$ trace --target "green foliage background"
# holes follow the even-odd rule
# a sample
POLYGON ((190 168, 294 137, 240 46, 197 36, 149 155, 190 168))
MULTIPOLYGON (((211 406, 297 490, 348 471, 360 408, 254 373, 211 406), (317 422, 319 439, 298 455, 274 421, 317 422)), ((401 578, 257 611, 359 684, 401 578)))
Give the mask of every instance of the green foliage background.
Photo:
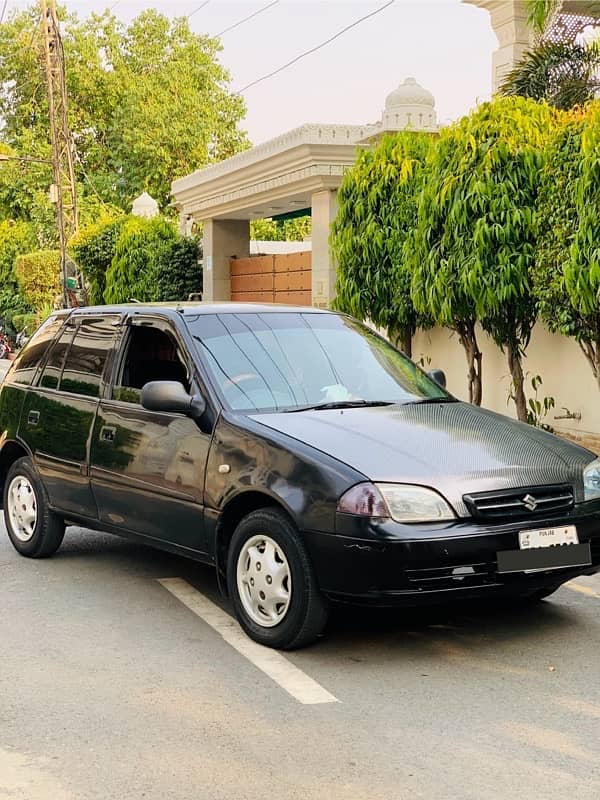
POLYGON ((338 271, 336 307, 363 320, 367 319, 386 330, 392 342, 401 337, 403 348, 410 353, 411 336, 418 325, 427 325, 429 313, 416 314, 411 295, 411 273, 403 254, 406 239, 415 226, 420 196, 423 186, 425 159, 435 142, 429 134, 400 133, 386 136, 374 149, 361 151, 353 168, 347 172, 338 193, 339 210, 331 232, 331 246, 338 262, 338 271))
POLYGON ((18 256, 15 261, 15 274, 21 292, 25 300, 35 309, 39 309, 52 306, 61 294, 60 265, 60 252, 56 250, 41 250, 18 256))

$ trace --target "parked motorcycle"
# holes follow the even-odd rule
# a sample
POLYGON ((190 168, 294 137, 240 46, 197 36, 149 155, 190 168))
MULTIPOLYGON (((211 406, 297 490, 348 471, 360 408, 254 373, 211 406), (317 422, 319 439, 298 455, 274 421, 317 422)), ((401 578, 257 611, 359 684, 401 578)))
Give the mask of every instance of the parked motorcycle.
POLYGON ((12 350, 9 338, 4 334, 0 334, 0 359, 8 358, 12 350))

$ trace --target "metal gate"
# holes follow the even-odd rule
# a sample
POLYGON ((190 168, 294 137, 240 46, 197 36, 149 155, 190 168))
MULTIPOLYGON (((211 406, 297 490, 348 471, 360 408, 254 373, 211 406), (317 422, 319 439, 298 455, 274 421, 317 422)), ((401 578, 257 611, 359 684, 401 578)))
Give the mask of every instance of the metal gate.
POLYGON ((312 301, 311 282, 311 251, 290 254, 258 256, 230 260, 231 287, 231 297, 233 301, 275 303, 310 306, 312 301))

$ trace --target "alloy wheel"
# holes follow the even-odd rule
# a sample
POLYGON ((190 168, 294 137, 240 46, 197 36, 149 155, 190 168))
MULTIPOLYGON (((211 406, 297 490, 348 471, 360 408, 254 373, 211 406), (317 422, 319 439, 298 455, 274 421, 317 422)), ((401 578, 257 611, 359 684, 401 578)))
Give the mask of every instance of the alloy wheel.
POLYGON ((32 484, 24 475, 17 475, 11 482, 7 492, 8 513, 13 533, 19 541, 25 543, 30 541, 34 535, 37 522, 37 507, 36 496, 32 484))
POLYGON ((244 610, 253 621, 263 627, 273 627, 284 619, 290 607, 292 588, 291 571, 286 557, 281 547, 270 537, 261 534, 250 537, 243 545, 238 556, 236 576, 239 596, 244 610))

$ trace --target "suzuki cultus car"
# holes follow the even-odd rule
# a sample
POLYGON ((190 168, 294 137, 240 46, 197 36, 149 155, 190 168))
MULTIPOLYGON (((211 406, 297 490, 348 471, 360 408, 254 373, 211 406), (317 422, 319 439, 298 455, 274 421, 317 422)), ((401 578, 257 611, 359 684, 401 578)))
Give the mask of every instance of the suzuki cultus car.
POLYGON ((25 557, 50 556, 61 545, 66 525, 76 524, 132 538, 215 566, 221 588, 229 595, 239 622, 250 637, 265 645, 289 649, 310 643, 322 632, 332 600, 390 605, 497 596, 543 598, 572 577, 600 570, 600 462, 589 451, 543 431, 456 400, 440 384, 387 342, 357 321, 340 314, 312 309, 235 304, 85 308, 53 314, 15 360, 0 391, 0 471, 6 527, 13 546, 25 557))

